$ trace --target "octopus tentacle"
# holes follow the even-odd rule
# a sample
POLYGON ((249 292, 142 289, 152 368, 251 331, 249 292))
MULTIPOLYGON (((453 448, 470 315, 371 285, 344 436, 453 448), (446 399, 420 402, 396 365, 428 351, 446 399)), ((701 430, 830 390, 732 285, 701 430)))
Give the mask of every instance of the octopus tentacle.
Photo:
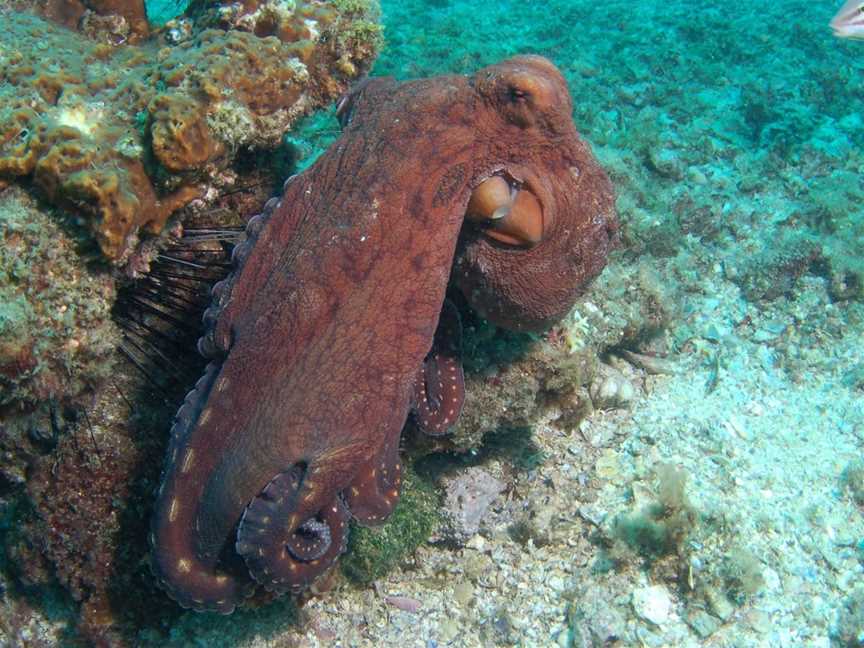
POLYGON ((308 478, 305 466, 297 464, 293 468, 274 477, 262 491, 246 508, 238 528, 236 550, 243 558, 252 577, 270 592, 301 591, 331 566, 346 548, 348 512, 342 500, 337 495, 323 507, 312 505, 318 494, 308 478))
POLYGON ((332 536, 328 524, 311 517, 298 527, 290 541, 286 544, 286 548, 292 557, 299 561, 308 562, 322 558, 332 544, 332 536))
POLYGON ((242 270, 243 264, 265 224, 279 204, 278 198, 271 198, 260 213, 247 222, 244 241, 235 246, 232 256, 234 270, 227 278, 215 284, 211 290, 212 302, 203 315, 204 333, 198 341, 198 351, 203 357, 213 360, 205 369, 205 373, 185 398, 175 417, 170 434, 168 456, 163 472, 156 510, 151 526, 150 541, 152 553, 151 570, 162 587, 183 607, 230 614, 241 600, 252 594, 254 586, 247 576, 239 578, 216 568, 217 557, 202 557, 195 547, 196 503, 183 501, 178 495, 185 477, 185 464, 194 458, 194 451, 180 452, 185 448, 189 434, 199 419, 221 368, 221 363, 231 347, 230 327, 224 312, 230 300, 234 283, 242 270))
MULTIPOLYGON (((233 248, 231 259, 234 267, 232 272, 227 278, 214 284, 211 290, 212 303, 203 313, 204 334, 198 341, 198 352, 206 358, 215 360, 224 358, 231 346, 230 326, 225 311, 231 298, 234 285, 241 272, 246 259, 257 241, 260 233, 281 201, 275 197, 267 201, 261 213, 250 218, 246 226, 244 239, 233 248)), ((286 186, 291 179, 286 182, 286 186)))
POLYGON ((414 400, 412 410, 416 422, 421 431, 432 436, 445 435, 458 419, 463 407, 465 397, 464 376, 461 361, 461 339, 462 333, 460 316, 454 304, 445 299, 431 350, 427 355, 417 375, 414 385, 414 400))
POLYGON ((398 501, 402 482, 402 466, 399 456, 399 434, 397 433, 386 440, 378 454, 358 470, 357 475, 343 494, 352 516, 356 521, 365 526, 369 526, 383 523, 389 516, 398 501))
POLYGON ((194 458, 193 451, 187 449, 183 452, 189 432, 198 421, 221 368, 215 362, 207 366, 204 375, 186 397, 175 418, 170 435, 168 458, 165 465, 149 538, 151 547, 151 570, 157 580, 173 599, 184 607, 230 614, 241 600, 252 593, 252 581, 217 569, 215 560, 203 560, 195 550, 194 521, 196 510, 195 502, 186 501, 177 494, 183 491, 182 482, 188 477, 187 468, 194 458))

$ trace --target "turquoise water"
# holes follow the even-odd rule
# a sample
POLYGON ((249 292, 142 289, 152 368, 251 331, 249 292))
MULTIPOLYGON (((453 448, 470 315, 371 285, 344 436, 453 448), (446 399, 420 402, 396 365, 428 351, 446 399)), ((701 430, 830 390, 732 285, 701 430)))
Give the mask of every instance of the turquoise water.
MULTIPOLYGON (((179 611, 147 578, 141 542, 130 550, 134 578, 126 584, 150 616, 109 636, 109 645, 174 646, 755 646, 864 647, 864 73, 864 43, 834 38, 828 26, 837 4, 799 0, 590 2, 586 0, 469 2, 382 0, 384 46, 370 74, 403 80, 442 74, 467 74, 517 54, 541 54, 560 67, 573 97, 575 125, 613 181, 622 237, 606 268, 551 340, 541 337, 514 373, 507 373, 509 339, 483 329, 473 341, 486 362, 470 379, 493 421, 507 421, 525 440, 513 444, 509 430, 493 430, 471 453, 446 455, 429 469, 445 509, 448 479, 478 467, 503 485, 487 501, 482 522, 467 541, 423 543, 372 585, 338 584, 300 608, 285 598, 223 617, 179 611), (579 388, 559 399, 549 376, 589 376, 579 388), (493 383, 511 399, 502 404, 480 389, 493 383), (518 425, 494 408, 529 411, 518 425)), ((11 468, 3 473, 3 582, 0 645, 82 645, 78 605, 89 596, 86 576, 71 597, 55 580, 68 575, 51 563, 29 571, 39 550, 17 537, 16 520, 28 519, 26 492, 35 469, 16 453, 11 424, 0 433, 8 466, 28 465, 15 482, 11 468)), ((306 118, 285 138, 307 167, 337 135, 333 108, 306 118)), ((0 331, 26 339, 12 312, 27 311, 22 299, 1 293, 0 331)), ((147 3, 152 22, 160 24, 185 9, 182 2, 147 3)), ((139 518, 149 512, 151 483, 124 515, 139 518)), ((13 58, 14 43, 0 41, 0 62, 13 58)), ((4 271, 3 287, 29 275, 4 271)), ((87 555, 91 535, 69 552, 87 555)), ((114 591, 114 604, 127 611, 132 606, 114 591)), ((38 473, 43 479, 52 465, 43 457, 38 473)), ((42 490, 27 497, 54 503, 42 490)), ((36 517, 56 514, 50 503, 36 517)), ((18 215, 12 232, 27 229, 18 215)))

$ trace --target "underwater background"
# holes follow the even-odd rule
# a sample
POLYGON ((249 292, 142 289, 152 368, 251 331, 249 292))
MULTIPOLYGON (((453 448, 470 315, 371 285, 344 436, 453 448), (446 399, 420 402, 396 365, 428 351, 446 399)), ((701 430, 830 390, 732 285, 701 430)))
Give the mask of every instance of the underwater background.
MULTIPOLYGON (((0 475, 2 566, 0 645, 269 646, 864 646, 864 43, 834 38, 827 25, 838 6, 801 0, 541 2, 381 1, 380 16, 365 1, 295 3, 338 6, 343 51, 332 77, 342 83, 363 71, 405 79, 449 73, 465 74, 523 52, 544 55, 558 66, 571 88, 575 124, 613 181, 622 228, 620 245, 564 323, 541 336, 517 336, 469 319, 466 335, 467 408, 449 451, 407 446, 414 473, 391 523, 375 534, 356 529, 331 588, 300 606, 288 598, 264 601, 226 617, 181 611, 153 583, 146 566, 146 530, 170 417, 188 386, 171 386, 173 397, 145 397, 135 369, 108 359, 130 338, 111 309, 139 260, 144 277, 156 252, 125 251, 61 190, 64 174, 47 164, 33 183, 20 148, 38 128, 20 99, 28 78, 83 49, 68 34, 69 50, 51 51, 53 27, 28 40, 24 10, 52 3, 0 2, 0 20, 12 26, 0 40, 0 316, 0 475), (25 74, 25 43, 43 44, 25 74)), ((191 143, 236 155, 230 171, 214 170, 207 203, 249 218, 288 173, 309 165, 339 131, 329 90, 318 94, 312 115, 274 125, 272 134, 229 116, 191 143), (256 194, 238 199, 230 174, 260 183, 256 194)), ((159 149, 156 132, 111 142, 132 161, 151 143, 162 165, 161 176, 142 166, 162 197, 168 186, 205 227, 213 211, 195 204, 172 179, 213 162, 169 142, 159 149)), ((182 3, 147 3, 151 30, 172 30, 158 56, 169 59, 185 40, 182 3)), ((62 124, 83 133, 89 120, 113 118, 111 103, 69 115, 62 124)), ((115 35, 110 48, 152 36, 101 26, 94 33, 115 35)), ((42 77, 40 92, 61 92, 73 82, 59 73, 42 77)), ((160 118, 126 106, 125 122, 148 127, 160 118)), ((112 82, 75 91, 105 93, 112 82)), ((93 152, 93 165, 117 163, 93 152)))

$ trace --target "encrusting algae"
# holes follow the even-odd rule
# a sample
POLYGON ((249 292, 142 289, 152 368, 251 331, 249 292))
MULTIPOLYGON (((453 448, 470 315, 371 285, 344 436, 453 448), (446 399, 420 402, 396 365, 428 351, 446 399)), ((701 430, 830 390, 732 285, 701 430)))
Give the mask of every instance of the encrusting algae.
POLYGON ((103 33, 72 32, 50 20, 32 14, 0 9, 6 33, 0 48, 0 186, 15 182, 31 184, 50 202, 65 208, 87 220, 106 259, 122 265, 134 248, 139 232, 158 233, 174 211, 205 195, 208 181, 218 172, 231 166, 241 148, 273 148, 298 117, 334 100, 354 78, 369 68, 380 44, 380 30, 375 23, 378 8, 372 3, 331 3, 312 1, 303 3, 257 2, 244 5, 200 3, 191 7, 184 18, 149 38, 110 39, 103 33))
POLYGON ((31 199, 19 188, 9 188, 0 195, 0 418, 5 410, 28 411, 39 403, 62 398, 75 399, 86 393, 109 372, 119 334, 109 314, 115 295, 115 285, 105 273, 95 272, 82 262, 77 240, 66 232, 51 215, 38 210, 31 199))

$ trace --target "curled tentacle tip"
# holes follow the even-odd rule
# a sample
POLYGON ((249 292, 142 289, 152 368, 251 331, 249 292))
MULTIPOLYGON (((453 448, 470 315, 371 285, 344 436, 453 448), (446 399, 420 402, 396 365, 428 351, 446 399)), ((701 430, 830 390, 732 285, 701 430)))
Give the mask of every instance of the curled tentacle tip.
POLYGON ((287 551, 298 561, 308 562, 319 559, 329 550, 332 542, 332 536, 328 525, 312 517, 300 525, 286 545, 287 551))

